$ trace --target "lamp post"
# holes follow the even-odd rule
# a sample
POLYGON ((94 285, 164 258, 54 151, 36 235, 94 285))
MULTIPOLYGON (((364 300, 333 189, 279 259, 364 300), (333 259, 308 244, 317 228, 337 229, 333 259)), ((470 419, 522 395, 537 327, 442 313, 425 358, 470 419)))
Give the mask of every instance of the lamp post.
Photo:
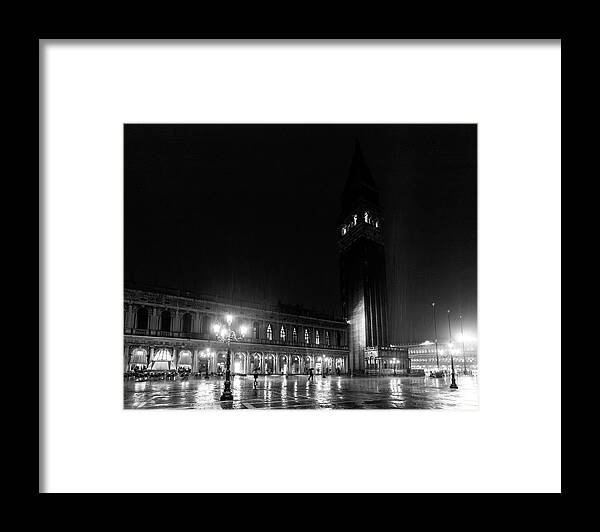
POLYGON ((455 380, 455 374, 453 361, 453 357, 451 354, 451 363, 452 371, 451 376, 452 374, 452 379, 450 387, 452 389, 457 389, 458 387, 455 380))
POLYGON ((453 346, 451 329, 450 312, 450 311, 448 308, 447 314, 448 322, 449 338, 449 342, 448 347, 449 345, 449 351, 451 355, 451 359, 452 358, 452 354, 453 346))
POLYGON ((220 399, 222 401, 229 401, 233 400, 233 397, 231 389, 231 373, 230 369, 231 365, 231 351, 230 347, 231 341, 238 341, 242 339, 246 332, 246 327, 242 325, 240 328, 239 336, 231 326, 234 318, 230 315, 226 315, 225 319, 227 326, 223 325, 217 322, 213 326, 213 330, 216 335, 218 341, 224 342, 227 346, 226 367, 224 389, 220 399))
POLYGON ((438 347, 437 328, 436 321, 435 302, 432 302, 433 312, 434 329, 435 343, 436 364, 438 371, 439 369, 439 364, 438 347))
POLYGON ((464 367, 463 371, 464 375, 467 375, 466 362, 465 350, 464 343, 464 337, 463 328, 462 315, 463 314, 459 315, 461 331, 462 348, 463 360, 463 367, 464 367))

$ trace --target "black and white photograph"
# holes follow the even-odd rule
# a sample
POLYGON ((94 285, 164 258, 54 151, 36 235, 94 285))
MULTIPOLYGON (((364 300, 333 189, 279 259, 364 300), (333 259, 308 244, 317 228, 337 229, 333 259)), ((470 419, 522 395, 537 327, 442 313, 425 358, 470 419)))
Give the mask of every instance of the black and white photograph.
POLYGON ((413 125, 329 125, 325 124, 227 125, 124 125, 124 259, 124 408, 141 408, 455 408, 478 408, 477 322, 477 128, 475 124, 413 125))
MULTIPOLYGON (((561 39, 347 38, 151 38, 39 38, 39 493, 197 493, 206 494, 562 493, 561 204, 561 39)), ((240 516, 254 510, 245 504, 240 516)))

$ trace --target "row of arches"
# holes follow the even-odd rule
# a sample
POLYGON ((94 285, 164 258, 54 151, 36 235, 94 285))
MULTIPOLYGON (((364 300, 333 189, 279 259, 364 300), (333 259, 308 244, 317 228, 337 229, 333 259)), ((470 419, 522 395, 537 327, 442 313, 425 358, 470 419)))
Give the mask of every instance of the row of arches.
MULTIPOLYGON (((255 369, 261 374, 307 374, 311 368, 318 374, 325 370, 335 372, 337 367, 343 374, 347 370, 345 357, 321 354, 309 355, 260 352, 236 352, 231 354, 231 369, 234 374, 248 374, 253 373, 255 369)), ((195 372, 221 373, 225 371, 226 353, 222 351, 209 353, 205 351, 162 347, 156 348, 141 347, 126 348, 127 352, 125 371, 131 371, 137 369, 145 369, 153 371, 170 371, 182 368, 195 372)))

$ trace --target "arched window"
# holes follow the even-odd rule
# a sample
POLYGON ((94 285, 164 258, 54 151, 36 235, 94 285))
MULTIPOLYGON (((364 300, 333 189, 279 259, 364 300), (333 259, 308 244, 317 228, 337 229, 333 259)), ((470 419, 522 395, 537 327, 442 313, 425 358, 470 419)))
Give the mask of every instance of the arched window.
POLYGON ((336 345, 341 346, 341 334, 338 330, 336 333, 336 345))
POLYGON ((254 339, 259 339, 259 326, 258 322, 254 322, 253 325, 253 335, 254 339))
POLYGON ((266 331, 266 335, 268 340, 273 340, 273 334, 272 329, 270 324, 268 324, 266 331))
POLYGON ((191 332, 192 326, 192 318, 191 314, 187 313, 183 315, 182 320, 182 332, 187 333, 191 332))
POLYGON ((310 339, 309 332, 308 328, 305 328, 304 335, 306 345, 310 343, 310 339))
POLYGON ((294 343, 297 343, 298 339, 297 331, 296 327, 293 327, 292 334, 292 339, 294 343))
POLYGON ((171 328, 171 315, 170 311, 166 310, 165 310, 161 312, 161 331, 166 332, 170 332, 171 328))
POLYGON ((283 341, 287 340, 286 339, 286 332, 284 327, 282 324, 280 331, 280 339, 283 341))
POLYGON ((315 333, 315 344, 318 345, 320 344, 320 335, 318 330, 316 330, 315 333))
POLYGON ((148 312, 147 308, 143 307, 142 307, 137 310, 137 316, 136 327, 139 329, 148 329, 148 312))
POLYGON ((330 344, 330 338, 329 331, 325 331, 325 345, 329 346, 330 344))

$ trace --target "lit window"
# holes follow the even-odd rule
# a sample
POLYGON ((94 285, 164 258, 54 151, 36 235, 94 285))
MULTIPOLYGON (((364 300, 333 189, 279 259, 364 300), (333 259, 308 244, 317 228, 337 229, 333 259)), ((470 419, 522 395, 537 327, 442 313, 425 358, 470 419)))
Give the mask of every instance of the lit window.
POLYGON ((297 342, 298 341, 297 332, 296 328, 294 326, 293 329, 292 334, 293 338, 293 342, 297 342))
POLYGON ((320 337, 319 332, 317 329, 315 332, 315 342, 318 346, 320 343, 320 337))
POLYGON ((347 231, 345 226, 343 226, 341 230, 342 236, 344 236, 345 235, 347 231))
POLYGON ((305 339, 305 343, 310 343, 310 340, 309 333, 308 329, 305 329, 305 333, 304 335, 305 339))
POLYGON ((366 210, 364 213, 364 219, 365 223, 369 223, 369 214, 366 210))
POLYGON ((355 213, 353 216, 353 225, 356 225, 357 223, 357 216, 355 213))
POLYGON ((273 338, 273 334, 272 329, 270 324, 268 324, 266 331, 266 335, 268 340, 272 340, 273 338))
POLYGON ((330 344, 330 340, 329 331, 326 331, 325 334, 325 345, 329 345, 330 344))
POLYGON ((287 340, 286 339, 286 332, 284 327, 282 326, 281 325, 280 334, 280 339, 283 341, 287 340))

